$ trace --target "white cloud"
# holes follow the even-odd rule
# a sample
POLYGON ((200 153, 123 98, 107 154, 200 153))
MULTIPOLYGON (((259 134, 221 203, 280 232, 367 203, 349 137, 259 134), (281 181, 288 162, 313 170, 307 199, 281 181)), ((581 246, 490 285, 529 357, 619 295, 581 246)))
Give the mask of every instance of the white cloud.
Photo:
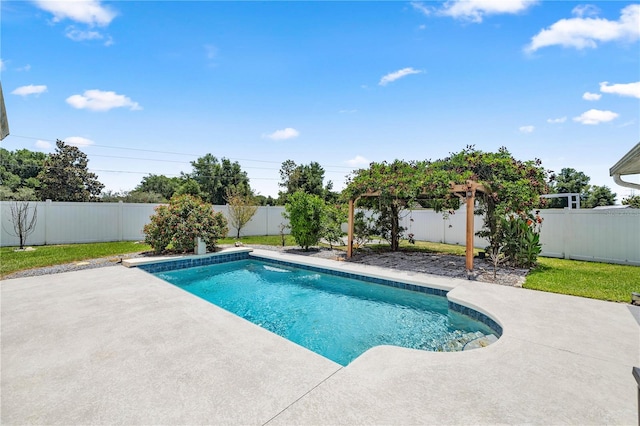
POLYGON ((355 158, 346 161, 346 164, 352 167, 366 166, 367 165, 371 163, 368 159, 362 156, 358 155, 357 154, 355 158))
POLYGON ((602 95, 600 94, 595 93, 585 92, 582 97, 585 100, 592 101, 596 101, 600 99, 602 95))
POLYGON ((29 64, 24 65, 26 66, 16 68, 16 71, 22 72, 22 71, 26 72, 30 71, 31 67, 31 65, 29 64))
POLYGON ((631 97, 640 98, 640 81, 638 82, 623 84, 615 84, 611 85, 607 82, 600 82, 600 91, 604 93, 608 93, 615 94, 622 96, 627 96, 631 97))
POLYGON ((449 16, 457 19, 461 19, 477 23, 481 23, 485 16, 501 14, 514 14, 521 13, 537 3, 537 0, 450 0, 445 3, 443 7, 439 12, 442 15, 449 16))
POLYGON ((585 112, 579 116, 573 118, 574 121, 579 122, 586 125, 596 125, 604 122, 608 122, 613 120, 619 116, 616 112, 600 110, 594 109, 585 112))
POLYGON ((283 140, 295 138, 300 135, 299 131, 293 128, 284 128, 286 129, 277 130, 270 134, 264 135, 262 136, 273 140, 283 140))
POLYGON ((46 151, 51 149, 53 145, 50 142, 41 140, 37 140, 35 143, 35 147, 41 150, 46 151))
POLYGON ((94 141, 91 140, 83 137, 77 136, 71 136, 73 137, 68 137, 64 139, 64 142, 70 145, 81 146, 81 147, 93 145, 94 141))
POLYGON ((563 117, 551 119, 552 118, 546 120, 548 121, 546 122, 554 124, 563 123, 566 121, 567 117, 563 117))
POLYGON ((116 17, 116 12, 107 7, 103 6, 99 0, 60 0, 56 1, 46 0, 35 0, 35 4, 40 8, 53 14, 53 22, 59 22, 66 19, 90 25, 107 26, 116 17))
POLYGON ((10 93, 17 95, 23 96, 34 95, 38 95, 47 91, 47 85, 28 85, 19 87, 10 93))
POLYGON ((521 126, 519 129, 520 132, 523 133, 532 133, 534 130, 536 128, 532 125, 528 125, 526 126, 521 126))
POLYGON ((432 13, 432 9, 431 9, 426 6, 421 2, 414 1, 409 4, 414 8, 414 9, 418 11, 427 16, 431 15, 432 13))
POLYGON ((128 97, 124 95, 119 95, 112 91, 103 91, 94 89, 85 91, 83 95, 73 95, 66 99, 66 102, 73 107, 79 109, 88 109, 94 111, 107 111, 111 109, 123 107, 132 110, 141 110, 142 108, 138 103, 133 101, 128 97))
POLYGON ((6 63, 8 63, 0 58, 0 71, 4 71, 6 68, 6 63))
POLYGON ((99 40, 103 39, 104 37, 100 32, 92 30, 91 31, 85 30, 81 30, 77 29, 73 26, 68 26, 65 31, 65 36, 70 39, 74 41, 99 40))
POLYGON ((544 47, 557 45, 579 49, 590 48, 596 48, 600 43, 618 40, 631 42, 640 39, 640 4, 633 4, 622 8, 620 18, 615 21, 590 16, 585 18, 585 8, 573 8, 574 18, 564 19, 558 21, 547 28, 542 30, 532 38, 530 43, 524 50, 528 52, 533 52, 544 47))
POLYGON ((572 10, 572 14, 575 16, 579 17, 592 16, 597 16, 600 11, 600 9, 593 5, 578 5, 572 10))
POLYGON ((378 84, 384 86, 394 81, 409 75, 423 73, 419 70, 415 70, 413 67, 408 67, 388 74, 382 77, 378 84))

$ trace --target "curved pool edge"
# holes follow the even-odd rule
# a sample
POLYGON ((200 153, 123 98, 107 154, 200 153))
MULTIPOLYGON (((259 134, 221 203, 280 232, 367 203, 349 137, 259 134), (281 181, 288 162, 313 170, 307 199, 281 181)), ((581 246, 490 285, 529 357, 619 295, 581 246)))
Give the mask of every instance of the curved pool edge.
POLYGON ((462 297, 457 297, 454 290, 477 282, 467 280, 417 272, 397 270, 393 269, 314 257, 308 257, 267 250, 243 247, 227 249, 204 255, 187 255, 166 257, 148 258, 123 264, 128 267, 137 267, 150 273, 154 273, 178 269, 202 266, 246 259, 254 259, 289 265, 345 277, 360 279, 371 283, 387 285, 447 298, 449 309, 486 325, 496 334, 497 341, 487 346, 491 346, 500 341, 504 331, 504 324, 496 314, 462 297))
MULTIPOLYGON (((341 261, 308 257, 300 259, 301 256, 265 250, 255 250, 248 255, 252 258, 259 258, 287 263, 322 269, 330 272, 335 271, 375 279, 404 283, 410 286, 417 286, 422 288, 438 290, 433 293, 426 290, 426 293, 436 294, 447 298, 449 309, 483 323, 497 333, 498 342, 504 333, 504 322, 494 313, 464 298, 455 296, 455 289, 476 282, 466 280, 423 273, 397 270, 369 265, 357 264, 341 261)), ((417 291, 413 287, 407 290, 417 291)))

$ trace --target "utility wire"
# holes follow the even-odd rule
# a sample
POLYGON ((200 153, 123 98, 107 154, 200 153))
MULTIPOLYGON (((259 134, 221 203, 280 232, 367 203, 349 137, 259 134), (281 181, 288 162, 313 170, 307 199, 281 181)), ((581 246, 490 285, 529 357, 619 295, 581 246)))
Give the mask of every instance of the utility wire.
MULTIPOLYGON (((96 144, 95 143, 84 147, 97 147, 111 149, 119 149, 123 150, 145 152, 162 154, 186 156, 199 158, 206 154, 195 154, 180 152, 165 151, 146 149, 126 147, 115 146, 96 144)), ((277 164, 282 164, 282 162, 266 160, 221 157, 236 161, 244 161, 277 164)), ((16 135, 11 134, 12 137, 34 140, 40 140, 54 143, 57 142, 50 139, 40 138, 30 136, 16 135)), ((324 168, 326 167, 353 170, 354 167, 333 165, 320 165, 324 168)), ((164 160, 156 160, 160 162, 164 160)), ((148 158, 143 160, 149 160, 148 158)))

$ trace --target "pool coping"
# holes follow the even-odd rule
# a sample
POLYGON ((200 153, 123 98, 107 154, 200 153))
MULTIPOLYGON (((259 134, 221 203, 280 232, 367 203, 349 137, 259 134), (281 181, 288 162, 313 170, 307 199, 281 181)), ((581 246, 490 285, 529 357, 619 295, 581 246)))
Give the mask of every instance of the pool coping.
MULTIPOLYGON (((637 386, 631 373, 633 365, 640 365, 640 307, 464 280, 450 280, 449 298, 471 306, 483 306, 505 325, 503 336, 489 347, 461 352, 438 353, 387 346, 373 347, 344 368, 261 328, 228 313, 141 270, 118 266, 0 281, 1 299, 2 424, 211 424, 481 424, 634 424, 637 420, 637 386)), ((369 266, 357 269, 376 274, 383 268, 369 266)), ((428 274, 412 274, 413 279, 432 279, 428 274)), ((388 269, 384 274, 408 276, 388 269)), ((326 260, 336 267, 344 267, 341 262, 326 260)))
POLYGON ((429 274, 390 270, 369 265, 364 265, 341 261, 337 262, 333 260, 295 255, 274 251, 242 247, 223 249, 217 252, 200 255, 189 254, 174 256, 165 256, 142 258, 135 258, 122 264, 127 267, 138 267, 150 273, 156 273, 194 267, 198 267, 241 260, 252 258, 321 272, 344 277, 358 279, 369 282, 447 298, 450 309, 482 323, 490 328, 498 339, 503 335, 503 326, 499 319, 482 307, 468 306, 464 301, 450 298, 448 294, 455 286, 451 284, 463 282, 466 280, 454 279, 442 280, 441 277, 429 274))

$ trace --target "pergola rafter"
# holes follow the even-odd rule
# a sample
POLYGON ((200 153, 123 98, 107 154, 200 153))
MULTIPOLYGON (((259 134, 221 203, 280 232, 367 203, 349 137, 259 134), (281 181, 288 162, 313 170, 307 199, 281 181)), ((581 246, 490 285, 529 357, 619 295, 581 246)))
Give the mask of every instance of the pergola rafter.
MULTIPOLYGON (((469 179, 465 184, 460 184, 450 183, 450 192, 461 198, 467 204, 466 229, 466 268, 468 273, 473 270, 473 258, 474 216, 474 209, 476 192, 486 193, 486 189, 483 185, 469 179)), ((355 213, 355 204, 360 198, 367 197, 377 197, 381 195, 381 191, 369 191, 365 193, 354 197, 349 200, 347 258, 351 258, 353 254, 354 229, 355 213)), ((430 196, 430 193, 424 191, 419 195, 424 196, 430 196)))

